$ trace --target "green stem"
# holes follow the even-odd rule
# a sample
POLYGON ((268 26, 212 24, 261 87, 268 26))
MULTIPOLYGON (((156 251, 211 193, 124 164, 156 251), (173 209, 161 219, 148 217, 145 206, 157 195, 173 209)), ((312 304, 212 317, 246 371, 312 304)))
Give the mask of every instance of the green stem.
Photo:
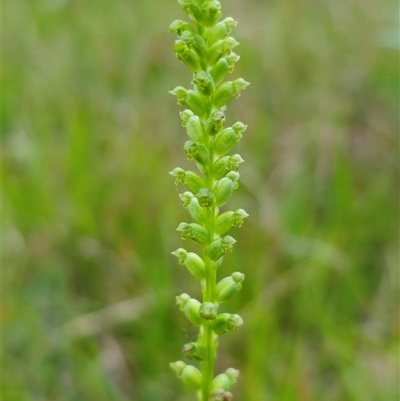
MULTIPOLYGON (((216 355, 217 343, 217 338, 214 333, 210 322, 205 322, 204 327, 203 325, 202 341, 207 351, 207 356, 202 365, 203 382, 202 393, 202 401, 208 401, 212 383, 214 376, 214 367, 216 355)), ((203 302, 213 302, 214 298, 215 285, 216 279, 215 268, 212 261, 207 256, 206 261, 207 274, 206 277, 206 287, 203 296, 203 302)))
MULTIPOLYGON (((218 338, 214 333, 210 322, 206 321, 203 327, 202 340, 207 352, 206 360, 202 364, 202 374, 203 378, 202 395, 202 401, 208 401, 214 376, 214 367, 218 342, 218 338)), ((216 273, 217 267, 215 262, 213 262, 207 254, 207 246, 203 250, 203 255, 206 267, 206 283, 203 295, 203 302, 214 302, 216 281, 216 273)), ((207 222, 207 229, 209 236, 209 243, 211 243, 214 239, 215 206, 210 207, 207 222)), ((212 148, 211 150, 210 164, 208 167, 208 173, 205 174, 206 182, 207 187, 212 190, 214 181, 212 172, 213 160, 212 148)), ((210 148, 210 137, 206 145, 210 148)))

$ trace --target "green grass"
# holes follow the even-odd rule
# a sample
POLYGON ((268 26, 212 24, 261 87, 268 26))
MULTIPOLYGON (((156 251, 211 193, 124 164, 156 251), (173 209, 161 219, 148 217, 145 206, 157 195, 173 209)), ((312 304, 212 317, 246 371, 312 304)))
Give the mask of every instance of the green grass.
MULTIPOLYGON (((187 274, 169 253, 181 244, 175 229, 185 214, 168 171, 187 163, 181 145, 185 135, 178 116, 175 101, 167 91, 191 78, 185 67, 176 61, 171 47, 175 37, 167 32, 171 20, 184 17, 175 1, 13 1, 3 3, 3 275, 3 399, 13 401, 187 401, 192 400, 167 366, 179 354, 183 336, 190 340, 196 335, 174 304, 175 293, 191 290, 187 274), (90 322, 88 314, 145 294, 151 297, 142 311, 131 305, 120 321, 112 314, 101 315, 99 326, 86 335, 63 326, 77 317, 90 322)), ((238 150, 246 161, 241 172, 241 186, 229 206, 242 207, 251 215, 234 235, 239 244, 225 262, 221 278, 236 269, 247 274, 243 289, 226 307, 241 314, 246 324, 236 334, 227 336, 221 348, 219 370, 232 364, 242 372, 235 392, 239 401, 384 401, 398 398, 398 286, 398 50, 380 45, 379 38, 394 24, 389 19, 394 2, 353 1, 223 1, 224 15, 233 15, 240 23, 234 32, 241 58, 233 77, 245 76, 253 85, 228 110, 230 120, 237 118, 249 125, 238 150)))

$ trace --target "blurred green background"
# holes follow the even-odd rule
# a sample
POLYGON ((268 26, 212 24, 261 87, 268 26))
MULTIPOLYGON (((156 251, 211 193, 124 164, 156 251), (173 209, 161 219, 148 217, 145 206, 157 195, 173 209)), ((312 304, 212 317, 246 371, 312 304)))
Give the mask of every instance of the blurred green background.
MULTIPOLYGON (((187 217, 169 172, 176 167, 192 167, 181 149, 186 138, 178 114, 180 108, 168 91, 178 85, 188 86, 192 76, 171 51, 174 38, 167 30, 172 20, 186 17, 175 0, 15 0, 3 2, 3 277, 3 399, 9 401, 193 401, 167 364, 181 358, 180 349, 197 334, 175 305, 174 296, 183 291, 198 297, 198 286, 170 253, 182 244, 175 227, 187 217)), ((233 234, 239 242, 220 270, 220 278, 238 270, 247 274, 243 290, 224 307, 243 316, 245 323, 237 333, 223 335, 217 366, 218 372, 232 366, 241 370, 234 400, 259 401, 387 401, 398 399, 399 328, 398 189, 398 39, 395 2, 367 0, 222 0, 224 16, 232 16, 240 22, 233 35, 241 44, 237 51, 242 57, 233 75, 252 82, 241 98, 230 103, 227 115, 229 125, 238 120, 250 125, 237 150, 247 162, 241 168, 241 185, 228 207, 245 209, 250 215, 242 228, 233 234)))

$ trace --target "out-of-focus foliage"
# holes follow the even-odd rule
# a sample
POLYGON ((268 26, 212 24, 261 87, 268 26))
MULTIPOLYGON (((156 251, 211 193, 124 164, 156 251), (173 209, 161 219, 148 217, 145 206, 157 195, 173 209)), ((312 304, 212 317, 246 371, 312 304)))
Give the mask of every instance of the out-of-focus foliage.
MULTIPOLYGON (((182 244, 175 228, 185 214, 168 171, 186 162, 181 146, 185 138, 175 101, 167 91, 192 78, 174 56, 168 27, 171 20, 185 17, 175 0, 12 0, 3 3, 3 256, 3 399, 10 401, 187 401, 191 399, 167 367, 177 355, 184 335, 189 340, 195 335, 174 304, 174 295, 183 288, 196 296, 196 285, 169 252, 182 244)), ((251 215, 235 236, 239 243, 224 265, 247 274, 243 289, 228 307, 242 314, 246 324, 237 333, 226 337, 220 353, 219 371, 230 365, 242 370, 236 394, 245 401, 385 401, 397 399, 399 322, 398 305, 398 58, 397 39, 392 37, 396 4, 390 1, 358 0, 313 1, 309 0, 222 0, 224 14, 240 20, 235 32, 242 58, 233 76, 244 76, 253 84, 229 110, 228 121, 239 119, 249 126, 239 150, 246 162, 241 172, 241 186, 230 207, 241 206, 251 215)))

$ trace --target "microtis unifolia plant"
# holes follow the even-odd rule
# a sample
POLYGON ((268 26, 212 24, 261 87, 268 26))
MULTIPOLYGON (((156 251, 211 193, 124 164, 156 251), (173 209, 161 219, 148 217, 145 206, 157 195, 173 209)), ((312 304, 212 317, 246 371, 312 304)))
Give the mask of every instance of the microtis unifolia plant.
POLYGON ((221 20, 221 3, 215 0, 177 0, 191 19, 191 23, 176 19, 170 26, 170 31, 178 36, 173 46, 177 59, 183 62, 193 74, 192 86, 189 90, 179 85, 169 93, 176 96, 178 104, 186 108, 179 115, 190 139, 183 145, 187 158, 196 164, 198 172, 190 171, 177 167, 170 174, 176 178, 176 185, 183 184, 187 190, 180 195, 184 207, 188 210, 191 221, 180 223, 177 229, 183 240, 191 240, 199 245, 199 254, 180 248, 172 252, 192 276, 200 282, 202 297, 201 301, 185 293, 176 297, 177 305, 191 323, 198 328, 198 339, 183 346, 183 354, 198 366, 179 361, 170 364, 177 375, 190 389, 197 393, 197 401, 225 401, 232 400, 231 388, 238 376, 238 370, 230 368, 215 376, 214 368, 219 337, 227 332, 236 330, 243 322, 239 314, 219 313, 219 305, 240 290, 245 275, 237 271, 217 281, 218 271, 225 253, 231 252, 236 240, 226 233, 233 227, 240 227, 248 214, 242 209, 221 211, 221 207, 227 204, 238 184, 239 175, 238 170, 240 164, 244 161, 240 155, 228 153, 242 137, 247 126, 238 121, 225 129, 225 114, 226 104, 250 84, 241 78, 224 81, 227 74, 232 72, 239 57, 233 50, 239 43, 230 35, 237 22, 229 17, 221 20))

